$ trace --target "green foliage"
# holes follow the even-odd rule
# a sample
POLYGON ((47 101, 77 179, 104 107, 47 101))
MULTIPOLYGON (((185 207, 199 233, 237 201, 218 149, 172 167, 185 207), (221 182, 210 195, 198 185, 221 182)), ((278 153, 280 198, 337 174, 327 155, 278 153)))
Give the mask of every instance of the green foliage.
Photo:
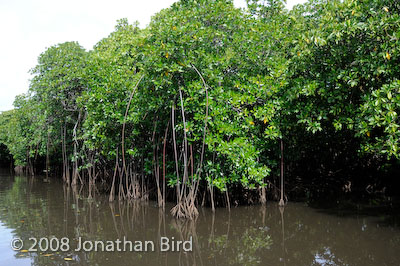
POLYGON ((400 156, 399 152, 400 130, 400 121, 398 117, 398 113, 400 109, 400 83, 398 80, 394 80, 391 84, 385 84, 382 87, 371 92, 371 95, 365 96, 365 101, 361 108, 361 115, 363 119, 358 126, 358 134, 366 139, 364 145, 364 151, 376 151, 387 155, 388 158, 395 157, 398 159, 400 156))
POLYGON ((365 143, 364 151, 382 153, 390 157, 398 157, 396 130, 399 121, 395 118, 399 109, 396 105, 396 86, 400 71, 398 66, 399 40, 399 6, 398 2, 369 0, 370 1, 313 1, 308 4, 308 8, 295 10, 306 18, 308 30, 303 33, 294 49, 290 67, 290 76, 287 90, 290 100, 288 106, 298 121, 306 126, 308 130, 313 132, 325 130, 322 125, 327 122, 327 126, 340 130, 345 128, 354 132, 354 136, 362 138, 365 143), (384 125, 379 120, 385 120, 384 125))
MULTIPOLYGON (((115 149, 119 146, 121 139, 121 126, 124 120, 124 115, 131 91, 137 80, 136 76, 136 61, 137 53, 136 51, 140 34, 139 30, 136 26, 128 25, 126 20, 121 20, 116 27, 116 31, 106 38, 99 42, 89 54, 89 63, 86 69, 88 80, 87 84, 88 88, 78 100, 80 107, 85 110, 86 116, 83 126, 85 145, 91 149, 98 149, 106 158, 111 159, 115 157, 115 149)), ((131 117, 127 117, 129 122, 135 120, 131 117)))
MULTIPOLYGON (((125 125, 125 152, 129 161, 151 177, 155 159, 162 161, 161 148, 165 140, 167 147, 167 182, 172 186, 179 183, 174 163, 171 117, 174 108, 176 139, 179 155, 184 148, 186 136, 195 178, 201 178, 222 191, 237 184, 250 189, 266 186, 268 176, 274 173, 279 160, 278 139, 290 137, 291 143, 298 143, 316 133, 349 132, 351 137, 362 143, 361 151, 399 159, 399 124, 400 92, 399 43, 400 31, 399 4, 394 1, 365 0, 311 1, 290 11, 284 9, 283 1, 248 1, 248 9, 236 9, 231 1, 182 0, 156 14, 147 28, 139 30, 137 23, 130 25, 126 19, 120 20, 112 33, 88 52, 72 41, 48 48, 38 59, 38 64, 32 71, 33 77, 28 95, 18 96, 15 102, 16 109, 0 115, 0 141, 8 147, 18 165, 23 165, 36 154, 43 156, 46 152, 46 143, 51 139, 52 153, 57 154, 63 128, 67 130, 67 144, 79 142, 82 150, 79 156, 68 149, 68 158, 85 157, 88 150, 97 158, 109 162, 114 160, 121 146, 123 125, 125 125), (203 141, 205 146, 203 165, 200 165, 203 141), (309 135, 293 134, 297 130, 309 135), (163 138, 168 127, 170 134, 163 138), (204 172, 195 171, 198 165, 204 172), (142 76, 141 84, 135 87, 142 76)), ((178 172, 184 171, 183 158, 179 156, 178 172)))

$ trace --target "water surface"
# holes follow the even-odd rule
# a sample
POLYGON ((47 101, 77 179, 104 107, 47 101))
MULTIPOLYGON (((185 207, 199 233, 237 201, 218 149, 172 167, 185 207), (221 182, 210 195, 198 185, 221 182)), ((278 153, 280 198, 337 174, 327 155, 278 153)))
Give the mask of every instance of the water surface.
POLYGON ((289 203, 285 209, 279 209, 275 203, 269 203, 266 207, 258 206, 232 208, 230 213, 225 209, 217 209, 215 216, 208 208, 200 209, 200 216, 194 221, 180 221, 173 218, 168 211, 173 205, 167 205, 166 212, 162 212, 152 201, 115 202, 110 204, 105 195, 97 194, 93 199, 88 199, 84 188, 72 189, 53 179, 48 182, 43 182, 42 178, 15 177, 3 173, 0 177, 0 265, 192 265, 361 265, 400 265, 400 231, 398 226, 388 221, 388 216, 374 215, 370 216, 356 212, 344 215, 311 208, 302 203, 289 203), (154 251, 141 252, 131 251, 75 251, 80 239, 90 241, 114 241, 125 238, 131 241, 150 241, 155 244, 154 251), (71 249, 67 251, 26 251, 33 244, 30 237, 53 239, 68 238, 71 249), (166 237, 172 241, 192 239, 192 251, 160 251, 160 237, 166 237), (19 237, 25 242, 21 251, 14 251, 10 244, 12 239, 19 237))

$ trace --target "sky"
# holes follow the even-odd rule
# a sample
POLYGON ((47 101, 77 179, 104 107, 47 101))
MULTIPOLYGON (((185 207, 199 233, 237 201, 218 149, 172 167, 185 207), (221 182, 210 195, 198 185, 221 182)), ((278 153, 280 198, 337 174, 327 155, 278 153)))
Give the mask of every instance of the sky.
MULTIPOLYGON (((47 48, 53 45, 69 41, 76 41, 87 50, 91 50, 96 43, 107 36, 113 31, 118 19, 125 18, 131 23, 137 20, 143 29, 150 21, 151 16, 175 2, 177 0, 148 0, 144 1, 126 0, 71 0, 67 1, 53 0, 0 0, 0 32, 1 36, 0 45, 0 112, 12 109, 15 96, 28 91, 30 77, 29 70, 36 65, 38 56, 47 48)), ((296 4, 305 2, 305 0, 287 0, 287 8, 290 9, 296 4)), ((245 7, 245 0, 234 0, 235 7, 245 7)))

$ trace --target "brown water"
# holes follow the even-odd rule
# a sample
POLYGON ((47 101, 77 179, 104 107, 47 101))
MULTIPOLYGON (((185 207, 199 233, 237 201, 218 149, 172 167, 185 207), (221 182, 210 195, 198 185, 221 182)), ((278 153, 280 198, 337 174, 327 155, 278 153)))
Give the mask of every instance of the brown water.
MULTIPOLYGON (((270 203, 265 207, 258 206, 233 208, 230 213, 225 209, 217 209, 215 215, 208 209, 200 209, 200 215, 196 221, 176 221, 169 213, 160 211, 153 202, 116 202, 110 205, 105 196, 98 195, 93 199, 87 199, 83 188, 81 192, 66 188, 59 181, 44 182, 39 178, 14 177, 3 174, 0 178, 0 265, 185 265, 355 265, 400 265, 400 229, 384 216, 363 216, 355 214, 341 216, 308 207, 304 204, 290 203, 284 210, 280 210, 275 203, 270 203), (153 241, 155 251, 75 251, 80 237, 84 241, 116 241, 125 237, 127 241, 153 241), (26 251, 33 244, 29 237, 53 239, 53 249, 56 249, 55 243, 63 238, 69 240, 69 251, 26 251), (170 240, 192 240, 192 247, 187 243, 187 251, 161 251, 160 241, 161 237, 166 237, 170 240), (14 251, 10 244, 12 239, 19 237, 25 242, 21 251, 14 251)), ((46 248, 44 239, 41 248, 46 248)), ((173 205, 168 205, 166 209, 170 209, 173 205)))

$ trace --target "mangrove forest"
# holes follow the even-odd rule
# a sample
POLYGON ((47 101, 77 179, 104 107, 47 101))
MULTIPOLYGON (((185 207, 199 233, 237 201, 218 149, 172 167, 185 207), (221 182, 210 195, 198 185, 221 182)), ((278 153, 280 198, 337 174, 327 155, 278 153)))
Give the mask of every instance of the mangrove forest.
POLYGON ((352 197, 390 200, 399 195, 400 153, 400 2, 391 0, 311 0, 288 11, 281 0, 247 0, 247 8, 235 8, 231 0, 181 0, 153 16, 149 25, 141 29, 138 23, 122 19, 117 21, 115 30, 89 50, 72 41, 50 46, 38 56, 37 65, 32 67, 28 92, 15 97, 14 109, 0 113, 0 157, 2 165, 22 171, 29 176, 42 176, 46 179, 59 178, 69 187, 85 187, 83 197, 90 199, 97 194, 106 194, 109 202, 155 199, 157 206, 182 219, 195 219, 204 205, 213 211, 221 207, 231 208, 238 205, 265 204, 269 201, 283 205, 291 201, 352 197))

